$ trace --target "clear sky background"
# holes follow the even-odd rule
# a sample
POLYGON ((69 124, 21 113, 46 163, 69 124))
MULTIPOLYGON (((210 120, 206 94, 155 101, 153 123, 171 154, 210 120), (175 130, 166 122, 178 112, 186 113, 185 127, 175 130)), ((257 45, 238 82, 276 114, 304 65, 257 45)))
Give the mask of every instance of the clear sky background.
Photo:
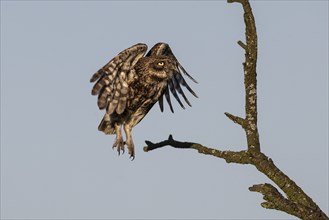
MULTIPOLYGON (((167 147, 147 153, 143 152, 144 140, 159 141, 166 139, 170 133, 178 140, 196 142, 222 150, 246 150, 246 140, 243 130, 224 116, 225 111, 244 117, 244 97, 242 64, 245 52, 235 43, 239 40, 244 40, 243 10, 240 4, 228 4, 223 1, 1 1, 1 219, 44 219, 142 219, 146 218, 159 219, 295 219, 285 213, 261 208, 262 195, 248 191, 248 186, 271 181, 250 165, 227 164, 224 160, 199 154, 192 150, 180 150, 167 147), (136 159, 131 163, 127 154, 118 157, 117 152, 111 149, 115 136, 107 136, 96 129, 104 113, 98 110, 95 97, 90 94, 92 86, 89 82, 91 75, 122 50, 139 42, 147 43, 151 47, 158 42, 167 42, 181 63, 200 84, 195 84, 185 77, 200 98, 189 97, 193 107, 183 110, 174 102, 175 114, 171 113, 167 104, 162 114, 156 104, 144 120, 134 128, 133 135, 136 148, 136 159)), ((272 158, 277 166, 294 180, 328 215, 328 1, 251 1, 259 38, 258 78, 259 130, 262 151, 272 158)))

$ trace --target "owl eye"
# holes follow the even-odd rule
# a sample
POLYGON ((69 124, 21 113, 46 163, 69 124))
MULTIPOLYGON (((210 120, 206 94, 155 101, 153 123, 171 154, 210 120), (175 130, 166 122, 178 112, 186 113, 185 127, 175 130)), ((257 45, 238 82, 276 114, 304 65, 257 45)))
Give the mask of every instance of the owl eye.
POLYGON ((160 66, 164 66, 164 62, 160 61, 162 62, 158 62, 157 65, 160 66))

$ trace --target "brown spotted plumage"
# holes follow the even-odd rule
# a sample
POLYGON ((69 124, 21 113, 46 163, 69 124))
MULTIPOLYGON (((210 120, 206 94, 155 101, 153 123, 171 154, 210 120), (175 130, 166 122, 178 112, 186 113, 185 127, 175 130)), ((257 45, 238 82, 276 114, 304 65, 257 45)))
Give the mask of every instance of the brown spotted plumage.
POLYGON ((124 145, 127 145, 128 151, 132 160, 135 157, 134 146, 131 134, 132 128, 142 120, 155 103, 159 101, 160 110, 163 111, 163 97, 164 95, 172 111, 174 113, 170 98, 170 91, 182 108, 185 108, 178 95, 178 92, 189 106, 192 106, 184 93, 181 86, 186 87, 188 91, 197 97, 194 91, 191 89, 182 76, 182 72, 187 75, 190 79, 196 82, 185 70, 177 60, 167 43, 158 43, 145 55, 148 45, 139 43, 121 52, 111 60, 102 68, 93 75, 90 82, 96 82, 93 87, 92 91, 92 95, 98 95, 98 105, 99 109, 107 109, 98 129, 106 134, 116 134, 116 139, 114 143, 113 148, 117 147, 118 152, 124 152, 124 145), (126 136, 126 142, 123 141, 121 130, 123 126, 126 136))

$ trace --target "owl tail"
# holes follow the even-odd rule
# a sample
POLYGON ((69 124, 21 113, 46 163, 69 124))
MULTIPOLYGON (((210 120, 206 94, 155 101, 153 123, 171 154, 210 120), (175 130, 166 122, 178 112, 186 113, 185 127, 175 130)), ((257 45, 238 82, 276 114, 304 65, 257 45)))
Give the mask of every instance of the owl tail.
POLYGON ((103 118, 98 127, 99 132, 100 131, 102 131, 106 134, 115 134, 115 131, 114 124, 111 122, 109 114, 106 113, 103 118))

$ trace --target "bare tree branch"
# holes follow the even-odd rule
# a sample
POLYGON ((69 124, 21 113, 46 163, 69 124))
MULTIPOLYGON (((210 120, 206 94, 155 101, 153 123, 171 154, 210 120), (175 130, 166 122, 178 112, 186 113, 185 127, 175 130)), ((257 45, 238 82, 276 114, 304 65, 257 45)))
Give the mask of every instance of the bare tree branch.
POLYGON ((286 198, 273 186, 271 184, 265 183, 266 184, 262 184, 254 185, 248 189, 254 192, 258 192, 264 195, 263 199, 267 201, 262 203, 261 202, 261 206, 268 209, 274 209, 282 211, 292 215, 294 215, 302 219, 310 219, 308 220, 317 219, 325 219, 325 215, 324 217, 321 212, 316 212, 311 208, 292 201, 286 198))
POLYGON ((237 116, 231 114, 227 112, 224 113, 224 114, 235 123, 236 123, 242 126, 242 128, 244 128, 245 130, 246 126, 246 120, 237 116))
POLYGON ((215 149, 203 146, 203 145, 197 143, 187 142, 183 142, 177 141, 173 139, 172 135, 169 135, 168 139, 167 140, 156 143, 152 143, 151 141, 145 141, 147 145, 142 149, 146 152, 166 146, 171 146, 171 147, 184 149, 188 148, 197 150, 198 152, 206 155, 210 155, 225 159, 227 163, 232 163, 247 164, 251 163, 251 159, 248 152, 246 151, 235 152, 231 151, 222 151, 215 149))
POLYGON ((166 146, 185 149, 187 148, 194 149, 203 154, 210 155, 225 159, 227 163, 249 164, 254 165, 260 172, 264 174, 276 184, 286 195, 282 195, 273 185, 267 183, 263 184, 254 185, 248 189, 254 192, 258 192, 264 195, 264 201, 261 205, 265 208, 279 210, 306 220, 329 220, 329 218, 305 192, 292 180, 278 168, 276 166, 271 159, 261 152, 257 122, 257 76, 256 72, 257 54, 257 35, 254 17, 248 0, 228 0, 229 3, 237 2, 242 4, 244 12, 244 20, 246 28, 245 32, 246 40, 246 44, 239 40, 238 43, 245 51, 245 62, 243 63, 244 73, 245 97, 245 118, 238 117, 226 112, 225 115, 235 123, 240 124, 245 131, 247 139, 247 150, 237 152, 229 151, 222 151, 204 146, 198 143, 186 142, 182 142, 174 140, 171 134, 167 140, 157 143, 146 141, 147 146, 143 148, 146 152, 166 146))
POLYGON ((247 46, 241 41, 236 42, 239 44, 237 45, 239 45, 244 49, 246 50, 247 48, 247 46))

